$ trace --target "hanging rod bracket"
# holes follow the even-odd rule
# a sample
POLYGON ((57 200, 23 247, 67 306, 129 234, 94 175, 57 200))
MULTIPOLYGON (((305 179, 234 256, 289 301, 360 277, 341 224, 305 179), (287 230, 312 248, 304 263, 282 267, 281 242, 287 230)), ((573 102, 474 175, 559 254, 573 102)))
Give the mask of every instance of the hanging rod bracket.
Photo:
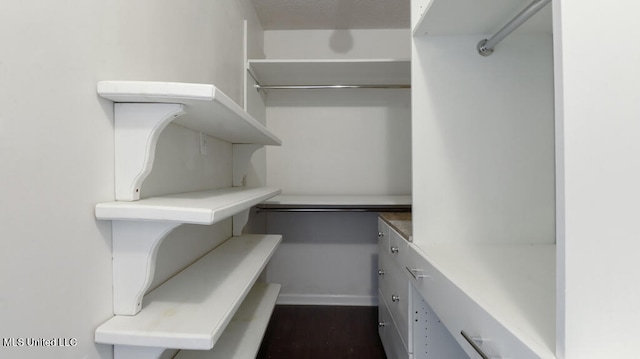
POLYGON ((531 3, 490 38, 481 40, 477 46, 478 53, 483 56, 488 56, 492 54, 496 45, 525 22, 539 11, 546 5, 552 1, 550 0, 535 0, 531 3))
POLYGON ((478 43, 477 48, 479 54, 486 57, 487 56, 491 55, 494 51, 494 49, 487 48, 486 45, 488 39, 483 39, 478 43))

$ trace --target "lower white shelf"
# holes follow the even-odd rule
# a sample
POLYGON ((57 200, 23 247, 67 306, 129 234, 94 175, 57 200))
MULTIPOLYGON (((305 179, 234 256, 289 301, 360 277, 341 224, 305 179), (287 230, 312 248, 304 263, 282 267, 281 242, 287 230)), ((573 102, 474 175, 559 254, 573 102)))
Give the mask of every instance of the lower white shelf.
MULTIPOLYGON (((435 244, 419 246, 418 252, 450 282, 481 308, 494 320, 525 345, 535 358, 555 358, 555 308, 556 290, 555 285, 556 261, 556 246, 552 244, 522 245, 452 245, 435 244)), ((461 303, 449 297, 439 298, 446 294, 439 294, 434 289, 431 294, 434 298, 434 310, 439 311, 444 309, 435 307, 436 302, 452 305, 451 303, 461 303)), ((438 276, 423 279, 424 285, 434 287, 438 276)), ((464 316, 462 308, 452 308, 457 316, 464 316)), ((525 358, 524 354, 510 357, 525 358)), ((500 342, 499 338, 492 338, 496 343, 500 342)), ((460 336, 458 331, 453 335, 460 336)), ((431 298, 425 297, 431 303, 431 298)))
POLYGON ((116 315, 98 328, 95 334, 95 342, 127 346, 184 349, 209 350, 213 347, 242 303, 282 239, 281 235, 244 235, 231 238, 159 287, 144 297, 143 310, 134 316, 116 315))
POLYGON ((239 309, 212 350, 206 351, 180 351, 173 359, 254 359, 257 354, 276 302, 281 286, 277 284, 256 283, 253 288, 239 309))

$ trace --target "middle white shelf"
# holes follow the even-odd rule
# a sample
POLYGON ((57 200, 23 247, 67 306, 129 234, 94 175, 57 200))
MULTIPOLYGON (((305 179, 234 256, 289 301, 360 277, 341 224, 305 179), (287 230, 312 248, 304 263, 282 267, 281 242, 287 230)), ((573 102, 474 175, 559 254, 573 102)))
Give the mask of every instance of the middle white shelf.
POLYGON ((233 217, 233 234, 239 236, 248 219, 250 208, 259 203, 280 193, 281 189, 263 188, 232 187, 198 192, 192 192, 148 198, 134 202, 114 202, 97 204, 95 210, 97 219, 112 220, 113 242, 112 246, 114 282, 114 313, 118 315, 134 315, 142 309, 142 300, 153 279, 158 249, 161 243, 172 230, 183 224, 211 225, 227 218, 233 217))
POLYGON ((96 205, 95 213, 97 218, 103 220, 124 220, 172 222, 210 225, 251 207, 280 193, 281 189, 258 187, 254 188, 248 187, 232 187, 226 188, 196 192, 191 192, 148 198, 133 202, 115 201, 96 205))

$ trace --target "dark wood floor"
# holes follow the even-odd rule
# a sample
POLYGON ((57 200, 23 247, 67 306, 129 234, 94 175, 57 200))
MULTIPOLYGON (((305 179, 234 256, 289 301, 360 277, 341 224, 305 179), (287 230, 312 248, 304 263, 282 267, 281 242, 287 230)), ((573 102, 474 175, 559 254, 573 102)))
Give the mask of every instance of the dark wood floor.
POLYGON ((386 359, 377 331, 377 307, 314 306, 279 306, 275 308, 257 357, 259 359, 386 359))

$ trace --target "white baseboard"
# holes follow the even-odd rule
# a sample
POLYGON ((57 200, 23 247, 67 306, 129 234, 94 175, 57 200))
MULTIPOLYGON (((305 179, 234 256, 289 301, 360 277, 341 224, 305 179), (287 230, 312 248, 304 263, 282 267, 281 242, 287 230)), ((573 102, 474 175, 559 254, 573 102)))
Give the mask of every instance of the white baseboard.
POLYGON ((325 305, 348 306, 378 306, 378 300, 377 296, 365 296, 343 295, 322 295, 300 294, 280 294, 276 303, 282 305, 325 305))

